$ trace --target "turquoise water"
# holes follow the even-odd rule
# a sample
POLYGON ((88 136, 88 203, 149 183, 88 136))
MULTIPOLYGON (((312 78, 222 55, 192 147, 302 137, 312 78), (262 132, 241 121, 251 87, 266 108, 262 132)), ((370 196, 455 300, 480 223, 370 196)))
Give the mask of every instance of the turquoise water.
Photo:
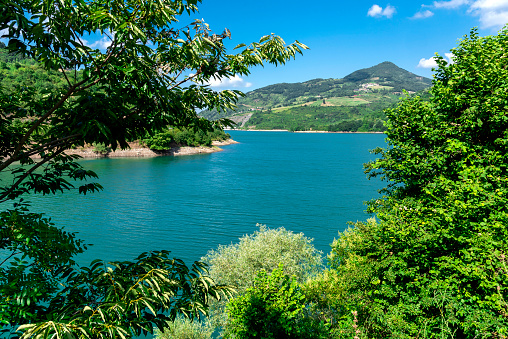
POLYGON ((347 221, 366 220, 364 201, 378 197, 377 190, 383 185, 379 181, 367 180, 361 165, 375 157, 368 150, 385 144, 383 134, 313 134, 278 132, 253 132, 231 131, 232 138, 241 143, 222 147, 224 152, 180 157, 134 158, 82 160, 86 167, 97 172, 105 191, 85 196, 72 192, 56 196, 30 196, 34 211, 46 212, 56 224, 74 232, 92 246, 77 259, 84 264, 96 258, 108 260, 121 260, 132 259, 142 252, 163 249, 170 250, 174 256, 188 261, 196 260, 221 244, 230 244, 243 235, 255 232, 257 223, 265 224, 271 228, 284 227, 295 232, 302 232, 314 239, 315 246, 326 254, 331 250, 329 246, 338 233, 347 227, 347 221))

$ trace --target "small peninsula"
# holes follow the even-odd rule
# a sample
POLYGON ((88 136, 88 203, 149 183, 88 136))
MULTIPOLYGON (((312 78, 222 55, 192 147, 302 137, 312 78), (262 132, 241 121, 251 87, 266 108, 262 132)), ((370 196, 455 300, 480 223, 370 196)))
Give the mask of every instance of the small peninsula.
POLYGON ((106 158, 129 157, 145 157, 168 156, 179 156, 201 154, 218 152, 223 150, 219 146, 229 145, 239 143, 231 139, 229 139, 222 141, 213 141, 211 146, 180 146, 175 144, 166 150, 154 150, 142 145, 139 141, 129 142, 129 148, 125 149, 118 149, 114 151, 108 151, 98 152, 94 146, 82 147, 74 149, 70 149, 65 151, 66 154, 76 154, 83 158, 106 158))

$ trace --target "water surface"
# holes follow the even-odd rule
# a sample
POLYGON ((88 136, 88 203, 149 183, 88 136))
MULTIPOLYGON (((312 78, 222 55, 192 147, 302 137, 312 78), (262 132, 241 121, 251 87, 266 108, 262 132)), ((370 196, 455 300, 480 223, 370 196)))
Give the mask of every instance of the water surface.
POLYGON ((243 235, 255 232, 257 223, 265 224, 271 228, 284 227, 295 232, 302 232, 315 239, 313 244, 325 253, 330 251, 329 245, 341 230, 345 230, 348 221, 366 220, 364 201, 378 197, 377 191, 382 185, 379 181, 367 180, 361 165, 375 157, 368 150, 385 145, 384 134, 313 134, 278 132, 255 132, 231 131, 232 138, 241 143, 222 147, 224 152, 180 157, 126 158, 83 160, 85 167, 94 170, 99 176, 99 182, 106 188, 102 192, 84 196, 72 192, 54 196, 30 196, 34 210, 46 213, 58 225, 75 232, 88 243, 95 244, 78 259, 83 264, 97 258, 108 260, 121 260, 132 259, 142 252, 163 249, 170 250, 174 256, 188 261, 196 260, 220 244, 230 244, 243 235))

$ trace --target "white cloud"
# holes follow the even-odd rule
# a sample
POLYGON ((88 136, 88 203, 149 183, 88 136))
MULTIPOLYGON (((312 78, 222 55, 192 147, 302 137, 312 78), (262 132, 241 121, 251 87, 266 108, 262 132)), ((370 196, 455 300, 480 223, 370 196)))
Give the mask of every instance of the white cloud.
POLYGON ((505 25, 508 21, 508 0, 476 0, 470 5, 469 12, 476 16, 479 16, 480 23, 482 28, 500 28, 505 25))
MULTIPOLYGON (((417 66, 419 68, 437 68, 436 58, 434 57, 432 57, 428 59, 423 58, 421 59, 420 60, 417 66)), ((452 53, 445 53, 445 55, 444 59, 449 63, 454 63, 453 60, 454 57, 452 53)))
POLYGON ((381 15, 383 10, 382 7, 381 7, 376 4, 374 4, 368 11, 367 15, 370 16, 374 17, 379 16, 381 15))
POLYGON ((97 48, 103 50, 107 49, 110 45, 111 47, 112 42, 109 37, 105 36, 102 37, 102 38, 94 42, 89 45, 90 48, 97 48))
POLYGON ((426 11, 421 11, 416 13, 413 17, 410 18, 414 19, 423 19, 428 18, 433 16, 434 14, 433 12, 429 10, 424 10, 426 11))
POLYGON ((475 0, 472 5, 471 7, 474 8, 499 9, 506 9, 508 6, 508 1, 506 0, 475 0))
POLYGON ((433 6, 436 8, 445 8, 452 9, 457 8, 465 4, 469 3, 469 0, 451 0, 449 1, 435 1, 433 2, 433 6))
POLYGON ((447 1, 434 1, 432 7, 438 9, 456 9, 464 5, 468 5, 468 13, 479 18, 481 28, 490 28, 499 29, 508 23, 508 0, 451 0, 447 1))
POLYGON ((220 87, 239 88, 247 88, 252 86, 252 83, 248 82, 247 82, 239 76, 235 75, 234 77, 230 78, 213 79, 209 81, 209 85, 212 87, 220 87))
POLYGON ((388 5, 384 9, 380 6, 376 4, 374 4, 368 11, 367 15, 373 17, 381 17, 383 16, 388 18, 392 18, 392 17, 396 12, 396 10, 394 6, 388 5))
POLYGON ((395 7, 388 5, 383 11, 383 15, 387 17, 387 18, 391 18, 396 12, 396 11, 395 7))
POLYGON ((432 57, 428 59, 423 58, 421 59, 420 60, 417 66, 419 68, 433 68, 437 67, 437 64, 435 60, 435 57, 432 57))

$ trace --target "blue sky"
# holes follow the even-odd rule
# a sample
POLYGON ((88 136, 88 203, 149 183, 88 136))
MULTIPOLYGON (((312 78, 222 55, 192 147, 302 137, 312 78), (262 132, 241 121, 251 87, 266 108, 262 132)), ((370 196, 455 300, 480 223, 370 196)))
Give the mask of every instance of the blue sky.
POLYGON ((496 34, 508 20, 508 0, 394 1, 363 0, 351 1, 323 0, 314 2, 297 0, 259 0, 255 2, 232 0, 202 0, 199 12, 191 17, 205 20, 213 30, 219 33, 226 27, 232 32, 231 46, 258 40, 261 36, 272 33, 279 35, 288 43, 298 40, 311 48, 281 68, 268 66, 253 68, 250 76, 225 82, 215 88, 234 88, 248 91, 271 84, 285 82, 301 82, 316 78, 341 78, 358 69, 369 67, 384 61, 390 61, 415 74, 431 77, 432 57, 437 53, 443 56, 456 46, 459 39, 468 34, 473 27, 478 27, 480 36, 496 34))
MULTIPOLYGON (((281 82, 301 82, 317 78, 341 78, 356 70, 373 66, 384 61, 390 61, 415 74, 432 77, 433 56, 437 53, 443 56, 449 56, 450 49, 456 46, 459 39, 468 34, 473 27, 478 27, 480 36, 496 34, 508 21, 508 0, 390 0, 363 0, 351 1, 329 0, 314 1, 291 0, 259 0, 252 2, 233 0, 205 0, 199 5, 199 12, 187 17, 181 17, 177 28, 185 26, 194 19, 204 19, 213 31, 220 34, 226 27, 232 32, 232 39, 225 42, 230 49, 239 44, 257 41, 264 35, 274 33, 280 36, 288 43, 298 40, 311 48, 284 65, 276 68, 270 65, 253 68, 250 76, 213 82, 212 87, 217 90, 232 88, 247 91, 281 82)), ((108 37, 86 37, 89 46, 104 49, 110 42, 108 37)))

